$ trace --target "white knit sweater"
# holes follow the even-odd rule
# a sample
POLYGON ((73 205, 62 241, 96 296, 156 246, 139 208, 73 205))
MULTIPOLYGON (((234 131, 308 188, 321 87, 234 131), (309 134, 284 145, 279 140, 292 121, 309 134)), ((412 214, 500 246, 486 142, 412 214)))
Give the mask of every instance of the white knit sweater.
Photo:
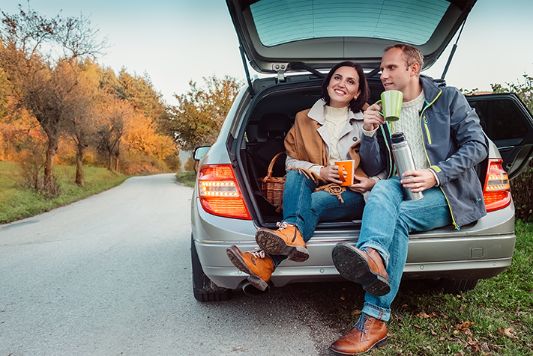
POLYGON ((338 108, 333 107, 329 106, 325 106, 325 123, 324 125, 328 131, 329 139, 326 143, 329 148, 329 163, 339 160, 343 159, 340 155, 338 151, 337 145, 339 141, 341 133, 346 124, 348 120, 348 107, 338 108))
POLYGON ((419 96, 411 101, 403 103, 400 116, 400 120, 390 123, 391 132, 394 133, 399 132, 403 132, 410 147, 412 152, 415 165, 417 169, 429 168, 429 164, 427 160, 424 145, 424 139, 421 127, 420 118, 420 111, 422 110, 424 102, 424 92, 422 91, 419 96))

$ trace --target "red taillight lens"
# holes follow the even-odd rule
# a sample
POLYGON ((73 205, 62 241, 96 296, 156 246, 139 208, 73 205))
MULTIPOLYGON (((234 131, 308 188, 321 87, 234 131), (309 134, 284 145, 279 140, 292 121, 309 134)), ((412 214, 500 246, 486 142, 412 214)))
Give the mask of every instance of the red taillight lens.
POLYGON ((202 207, 211 214, 225 217, 249 220, 251 219, 248 209, 243 199, 232 168, 230 164, 222 164, 218 165, 203 165, 200 169, 198 180, 198 194, 202 207))
POLYGON ((489 159, 487 173, 483 193, 485 205, 488 212, 502 209, 510 204, 511 198, 510 186, 508 176, 502 165, 502 159, 489 159))

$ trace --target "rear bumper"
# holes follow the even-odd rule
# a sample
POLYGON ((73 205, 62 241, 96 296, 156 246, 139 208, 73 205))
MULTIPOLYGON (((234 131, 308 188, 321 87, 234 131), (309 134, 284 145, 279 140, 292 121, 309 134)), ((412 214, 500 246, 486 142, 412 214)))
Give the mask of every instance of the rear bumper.
MULTIPOLYGON (((509 255, 505 257, 491 258, 474 256, 468 259, 450 259, 446 261, 441 261, 445 256, 441 254, 438 260, 432 259, 429 255, 425 260, 418 257, 417 262, 408 261, 404 269, 404 278, 441 278, 474 279, 490 278, 502 272, 511 265, 515 239, 514 235, 479 238, 466 238, 462 241, 451 241, 432 239, 431 244, 432 249, 444 251, 471 245, 476 249, 495 244, 502 246, 502 252, 498 255, 509 255)), ((316 282, 337 280, 341 279, 331 260, 331 251, 336 243, 322 244, 309 244, 310 258, 304 263, 296 263, 289 261, 285 261, 277 268, 272 277, 273 285, 282 286, 290 283, 303 282, 316 282), (324 264, 318 264, 316 260, 323 260, 316 255, 324 255, 328 262, 324 264)), ((227 261, 225 250, 230 244, 205 244, 196 242, 198 251, 204 251, 211 256, 222 256, 217 266, 203 265, 204 273, 218 285, 235 290, 246 276, 227 261)), ((409 244, 410 256, 421 248, 420 243, 424 244, 424 249, 428 247, 427 242, 411 240, 409 244)), ((241 244, 240 247, 245 250, 256 248, 251 244, 241 244)))
MULTIPOLYGON (((506 208, 489 214, 474 224, 457 231, 448 227, 410 236, 408 257, 404 272, 406 278, 443 278, 472 279, 489 278, 498 274, 511 265, 516 237, 514 231, 514 208, 512 204, 506 208)), ((225 249, 236 243, 243 251, 257 248, 254 238, 256 227, 252 221, 247 221, 215 217, 204 212, 201 207, 193 203, 192 216, 192 230, 198 253, 205 273, 213 282, 222 287, 236 289, 246 276, 232 265, 227 257, 225 249)), ((298 282, 312 282, 341 280, 332 262, 331 251, 338 242, 356 242, 359 230, 355 228, 342 229, 330 228, 318 231, 308 243, 310 258, 304 263, 285 261, 277 268, 272 277, 273 284, 277 286, 298 282)))

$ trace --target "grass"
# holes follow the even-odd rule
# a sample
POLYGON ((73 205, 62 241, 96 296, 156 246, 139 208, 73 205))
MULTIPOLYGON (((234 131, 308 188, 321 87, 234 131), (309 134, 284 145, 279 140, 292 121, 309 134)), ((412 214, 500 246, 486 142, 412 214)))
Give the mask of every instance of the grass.
POLYGON ((176 180, 180 183, 186 186, 190 187, 194 187, 195 183, 196 176, 196 172, 188 171, 186 172, 178 172, 176 175, 176 180))
POLYGON ((460 355, 467 354, 524 355, 533 353, 533 273, 531 267, 533 251, 533 224, 518 221, 516 225, 517 243, 512 265, 508 270, 494 278, 480 281, 474 290, 462 294, 452 295, 439 292, 423 292, 402 288, 393 307, 393 318, 389 326, 389 340, 386 347, 375 350, 374 355, 394 355, 398 354, 419 355, 460 355))
POLYGON ((32 190, 23 187, 20 181, 19 166, 13 162, 0 161, 0 223, 5 223, 17 220, 44 212, 60 206, 66 205, 108 189, 121 183, 128 177, 123 175, 113 173, 104 168, 96 167, 85 167, 85 179, 86 183, 84 187, 79 187, 74 183, 75 171, 75 167, 59 165, 54 167, 54 173, 57 178, 61 188, 61 193, 58 197, 52 198, 47 198, 32 190))

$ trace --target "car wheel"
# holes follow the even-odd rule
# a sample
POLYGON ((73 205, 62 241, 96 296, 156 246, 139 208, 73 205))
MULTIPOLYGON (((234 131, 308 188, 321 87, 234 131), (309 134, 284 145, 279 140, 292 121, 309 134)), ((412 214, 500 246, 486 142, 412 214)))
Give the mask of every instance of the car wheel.
POLYGON ((218 286, 209 279, 204 273, 200 262, 192 236, 191 237, 191 254, 192 270, 193 288, 193 292, 195 299, 201 302, 222 301, 227 300, 231 298, 231 290, 224 288, 218 286))
POLYGON ((478 282, 478 279, 442 279, 439 284, 443 291, 449 293, 460 293, 469 291, 474 289, 478 282))

